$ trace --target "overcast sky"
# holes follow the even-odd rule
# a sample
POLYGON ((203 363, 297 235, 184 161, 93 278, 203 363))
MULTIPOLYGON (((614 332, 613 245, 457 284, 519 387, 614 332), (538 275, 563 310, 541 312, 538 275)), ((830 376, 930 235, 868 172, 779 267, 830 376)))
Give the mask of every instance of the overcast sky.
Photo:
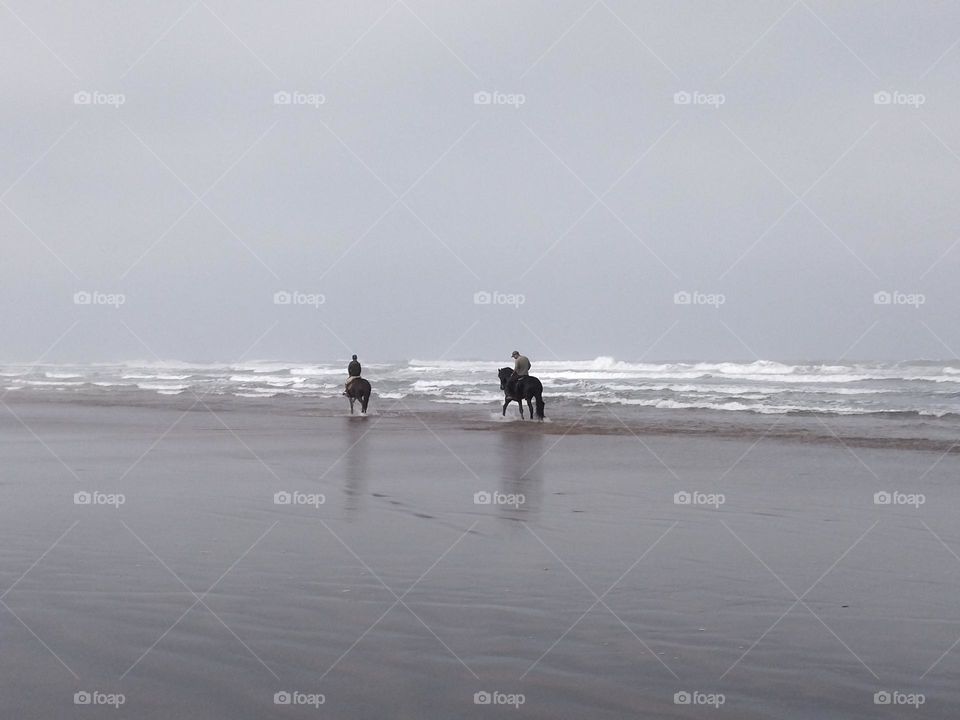
POLYGON ((79 2, 5 0, 0 9, 0 244, 0 361, 98 361, 157 358, 205 361, 252 359, 333 360, 357 351, 366 361, 438 358, 506 358, 515 347, 538 359, 612 357, 625 360, 953 358, 960 349, 960 202, 960 4, 941 2, 522 0, 471 2, 436 0, 79 2))

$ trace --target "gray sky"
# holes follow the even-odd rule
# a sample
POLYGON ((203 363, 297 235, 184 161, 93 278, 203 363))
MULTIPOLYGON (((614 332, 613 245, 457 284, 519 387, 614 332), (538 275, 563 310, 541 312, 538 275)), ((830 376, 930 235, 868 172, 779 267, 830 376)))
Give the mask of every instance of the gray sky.
POLYGON ((958 351, 960 134, 960 6, 951 2, 701 2, 604 0, 272 2, 230 0, 72 3, 5 0, 0 9, 0 238, 1 360, 13 361, 313 359, 336 359, 355 351, 367 360, 506 357, 516 347, 540 359, 612 356, 626 360, 909 358, 954 357, 958 351), (275 304, 274 294, 297 291, 290 304, 275 304), (489 104, 476 104, 477 92, 498 93, 489 104), (278 91, 292 93, 291 104, 276 104, 278 91))

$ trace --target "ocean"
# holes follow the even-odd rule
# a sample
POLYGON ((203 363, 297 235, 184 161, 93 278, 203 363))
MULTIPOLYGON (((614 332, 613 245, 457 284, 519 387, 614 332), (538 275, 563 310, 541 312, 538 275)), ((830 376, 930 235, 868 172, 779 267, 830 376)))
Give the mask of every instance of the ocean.
MULTIPOLYGON (((774 361, 674 363, 636 363, 601 357, 592 360, 536 361, 532 372, 543 382, 545 398, 554 413, 560 408, 609 407, 620 413, 647 408, 764 415, 868 415, 882 417, 960 419, 960 361, 840 362, 789 364, 774 361)), ((234 364, 206 364, 140 361, 109 364, 0 364, 0 388, 9 393, 24 390, 90 396, 199 394, 256 398, 302 397, 340 401, 347 361, 325 362, 252 361, 234 364)), ((495 408, 503 401, 496 373, 507 361, 412 360, 399 363, 364 363, 364 374, 373 384, 374 398, 495 408)))

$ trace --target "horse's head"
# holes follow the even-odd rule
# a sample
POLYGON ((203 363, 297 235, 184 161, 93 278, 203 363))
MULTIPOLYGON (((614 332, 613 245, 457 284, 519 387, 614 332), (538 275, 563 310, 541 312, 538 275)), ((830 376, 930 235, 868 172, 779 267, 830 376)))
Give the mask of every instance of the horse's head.
POLYGON ((498 371, 498 375, 500 380, 500 389, 505 391, 507 382, 511 377, 513 372, 512 368, 506 367, 502 368, 498 371))

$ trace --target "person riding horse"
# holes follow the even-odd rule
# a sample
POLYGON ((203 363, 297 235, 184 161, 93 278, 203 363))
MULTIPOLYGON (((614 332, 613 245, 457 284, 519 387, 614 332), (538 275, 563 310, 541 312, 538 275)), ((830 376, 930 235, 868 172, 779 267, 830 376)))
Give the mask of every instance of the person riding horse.
POLYGON ((361 405, 361 413, 366 414, 371 392, 371 385, 365 378, 361 377, 362 368, 357 358, 357 355, 353 355, 351 361, 348 366, 348 377, 343 395, 349 399, 350 403, 351 415, 353 414, 355 401, 359 401, 361 405))
POLYGON ((512 371, 510 367, 501 368, 498 372, 501 390, 506 394, 501 415, 505 416, 506 410, 510 402, 517 401, 522 419, 523 415, 523 406, 521 401, 526 401, 530 412, 530 419, 534 418, 534 410, 533 401, 536 400, 536 416, 541 422, 544 418, 544 410, 545 406, 542 395, 543 389, 542 384, 539 379, 530 375, 531 363, 529 359, 515 350, 512 354, 514 365, 512 371))

